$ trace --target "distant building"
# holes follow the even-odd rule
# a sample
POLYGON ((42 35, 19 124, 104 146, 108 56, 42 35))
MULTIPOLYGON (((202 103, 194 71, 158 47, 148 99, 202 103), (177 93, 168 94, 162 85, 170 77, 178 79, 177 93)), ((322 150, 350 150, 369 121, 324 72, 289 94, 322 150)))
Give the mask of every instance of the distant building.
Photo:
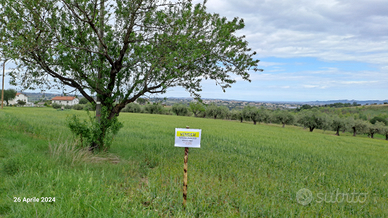
POLYGON ((18 100, 26 102, 27 105, 28 103, 28 96, 22 93, 17 93, 14 99, 10 100, 9 103, 11 105, 16 105, 18 101, 18 100))
POLYGON ((75 97, 69 96, 57 96, 51 99, 53 104, 54 103, 55 103, 63 105, 69 105, 71 106, 79 103, 79 99, 75 97))

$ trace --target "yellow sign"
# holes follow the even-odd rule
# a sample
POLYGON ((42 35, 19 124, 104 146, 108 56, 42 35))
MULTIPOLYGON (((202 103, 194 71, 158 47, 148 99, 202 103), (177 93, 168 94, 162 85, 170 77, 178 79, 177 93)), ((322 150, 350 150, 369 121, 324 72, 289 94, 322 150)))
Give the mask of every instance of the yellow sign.
POLYGON ((177 131, 177 135, 175 136, 180 137, 194 137, 198 138, 199 136, 199 132, 195 132, 183 131, 177 131))

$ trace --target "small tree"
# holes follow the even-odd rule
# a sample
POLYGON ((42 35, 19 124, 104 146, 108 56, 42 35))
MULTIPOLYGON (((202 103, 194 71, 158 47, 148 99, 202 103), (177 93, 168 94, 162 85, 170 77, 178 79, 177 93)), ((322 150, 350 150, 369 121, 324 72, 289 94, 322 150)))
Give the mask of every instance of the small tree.
POLYGON ((260 118, 259 117, 259 112, 258 108, 257 108, 253 106, 248 106, 250 105, 243 107, 242 116, 243 116, 245 120, 249 120, 253 121, 253 123, 255 126, 257 122, 260 118))
POLYGON ((385 136, 386 140, 388 140, 388 126, 381 126, 379 129, 379 133, 385 136))
POLYGON ((214 119, 221 118, 225 116, 225 113, 229 111, 229 109, 224 106, 219 107, 214 103, 212 103, 206 107, 206 115, 213 117, 214 119))
POLYGON ((83 104, 83 105, 88 103, 89 102, 86 98, 82 98, 79 100, 79 104, 83 104))
POLYGON ((365 121, 361 120, 354 120, 354 122, 350 123, 352 131, 353 131, 353 136, 356 136, 356 134, 361 134, 367 132, 368 125, 369 123, 365 121))
POLYGON ((1 0, 0 5, 0 49, 6 58, 18 59, 16 69, 10 73, 13 84, 19 84, 26 88, 36 88, 45 89, 65 86, 68 92, 76 90, 95 106, 99 102, 96 112, 98 123, 89 125, 98 139, 91 146, 91 150, 103 150, 108 130, 115 126, 121 110, 128 104, 147 94, 165 93, 169 88, 180 86, 196 97, 200 97, 201 83, 204 79, 214 80, 223 92, 237 81, 233 74, 249 82, 249 74, 252 70, 257 71, 258 60, 253 59, 256 52, 252 52, 243 36, 238 36, 237 31, 243 29, 245 25, 243 19, 237 18, 230 20, 215 13, 209 13, 206 8, 206 1, 195 5, 190 1, 156 1, 152 0, 134 1, 86 1, 82 0, 60 1, 1 0), (94 99, 91 93, 96 93, 98 99, 94 99))
POLYGON ((284 128, 286 124, 288 125, 292 125, 295 121, 295 116, 290 113, 286 111, 277 111, 279 112, 275 112, 272 116, 272 120, 275 122, 281 123, 283 128, 284 128))
POLYGON ((241 110, 237 110, 235 109, 231 111, 231 119, 234 120, 240 120, 240 122, 244 122, 243 121, 244 118, 241 110))
POLYGON ((346 124, 345 120, 341 118, 336 115, 333 117, 332 118, 331 125, 330 125, 333 130, 337 132, 336 133, 335 135, 339 136, 340 135, 339 132, 341 129, 345 128, 346 124))
POLYGON ((258 120, 256 120, 260 123, 261 122, 265 123, 269 123, 270 122, 270 118, 271 116, 267 109, 266 109, 263 107, 261 107, 258 111, 258 120))
POLYGON ((188 110, 187 106, 181 103, 177 103, 172 106, 172 110, 176 115, 181 116, 186 116, 188 114, 188 110))
POLYGON ((205 108, 202 103, 198 102, 190 102, 189 106, 189 110, 193 113, 195 117, 198 117, 199 114, 205 112, 205 108))
POLYGON ((141 112, 141 108, 139 104, 134 103, 131 103, 127 104, 125 108, 121 111, 124 112, 139 113, 141 112))
POLYGON ((16 97, 17 91, 13 89, 6 89, 8 90, 4 90, 4 102, 5 100, 8 107, 9 105, 9 101, 10 101, 16 97))
MULTIPOLYGON (((374 124, 373 124, 368 123, 367 125, 366 132, 368 136, 368 137, 373 138, 374 138, 374 134, 378 133, 380 128, 380 125, 374 124)), ((378 123, 380 123, 379 121, 378 123)), ((383 126, 385 126, 384 124, 383 126)))
POLYGON ((307 110, 309 111, 302 112, 299 117, 298 119, 298 123, 302 124, 304 127, 309 128, 310 132, 314 132, 312 131, 316 128, 320 128, 322 129, 326 128, 327 124, 327 120, 326 115, 316 110, 307 110))
POLYGON ((151 114, 163 114, 164 110, 162 105, 157 103, 154 103, 150 104, 150 103, 145 106, 145 112, 151 114))

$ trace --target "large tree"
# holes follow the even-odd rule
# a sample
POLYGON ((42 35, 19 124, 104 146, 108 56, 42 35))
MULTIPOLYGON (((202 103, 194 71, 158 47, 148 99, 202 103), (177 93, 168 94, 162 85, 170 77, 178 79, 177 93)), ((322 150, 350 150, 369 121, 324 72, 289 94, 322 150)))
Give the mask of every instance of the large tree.
POLYGON ((36 87, 42 89, 67 87, 82 94, 87 100, 96 106, 97 101, 90 95, 95 92, 102 107, 101 118, 97 125, 92 149, 99 149, 103 147, 106 134, 117 122, 117 117, 126 104, 133 102, 145 94, 165 93, 169 87, 182 86, 193 96, 199 97, 202 79, 211 79, 224 90, 237 81, 230 76, 235 74, 249 81, 249 70, 257 70, 258 60, 252 59, 256 52, 251 52, 243 36, 237 36, 236 31, 244 27, 243 19, 235 18, 230 21, 219 15, 206 12, 205 3, 193 6, 191 1, 170 2, 153 0, 117 0, 113 1, 89 0, 0 0, 0 46, 6 57, 17 61, 18 67, 12 73, 14 83, 19 83, 26 88, 36 87))

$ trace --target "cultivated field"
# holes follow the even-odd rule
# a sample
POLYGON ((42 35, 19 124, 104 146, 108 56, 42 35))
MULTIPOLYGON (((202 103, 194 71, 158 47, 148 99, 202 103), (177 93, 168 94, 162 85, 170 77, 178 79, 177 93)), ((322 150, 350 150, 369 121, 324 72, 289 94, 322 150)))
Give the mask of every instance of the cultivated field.
POLYGON ((77 152, 72 146, 74 138, 65 124, 66 115, 79 114, 86 118, 86 111, 58 111, 51 108, 6 108, 0 112, 0 217, 171 217, 357 217, 388 217, 388 142, 384 140, 346 136, 336 137, 333 132, 309 132, 297 127, 282 128, 276 125, 255 125, 231 121, 160 115, 122 113, 118 119, 125 125, 115 139, 109 154, 91 155, 84 151, 77 152), (201 149, 190 149, 188 167, 188 202, 186 210, 182 210, 183 160, 184 148, 174 148, 174 128, 187 126, 202 129, 201 149), (41 201, 41 197, 55 197, 55 202, 23 202, 24 198, 35 198, 41 201), (302 188, 312 191, 298 192, 302 188))

